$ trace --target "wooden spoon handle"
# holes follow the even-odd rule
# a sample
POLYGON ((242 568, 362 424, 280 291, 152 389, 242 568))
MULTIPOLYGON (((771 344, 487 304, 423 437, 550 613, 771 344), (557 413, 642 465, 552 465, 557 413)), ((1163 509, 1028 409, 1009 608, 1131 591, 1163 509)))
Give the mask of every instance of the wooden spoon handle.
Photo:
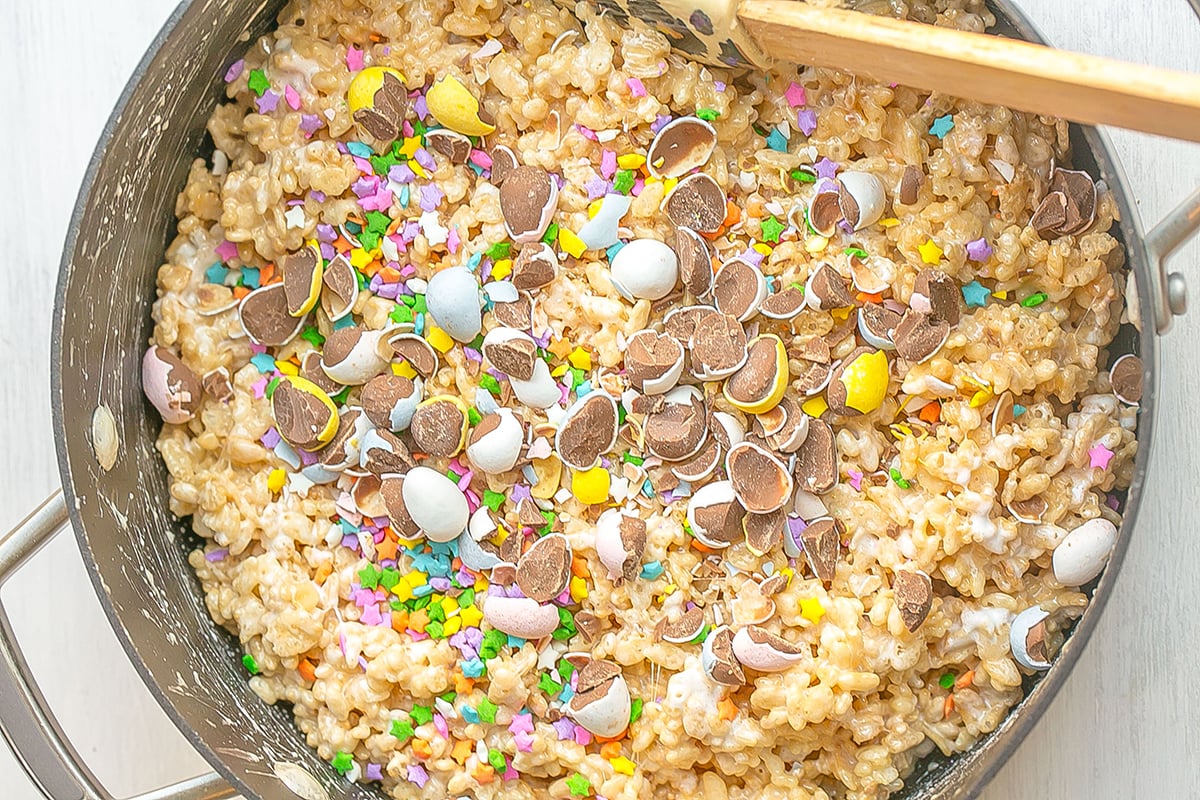
POLYGON ((1192 141, 1200 141, 1200 76, 1055 49, 992 35, 972 33, 850 11, 815 8, 793 0, 742 0, 737 13, 742 23, 764 52, 775 59, 838 69, 870 77, 1088 124, 1104 124, 1192 141))

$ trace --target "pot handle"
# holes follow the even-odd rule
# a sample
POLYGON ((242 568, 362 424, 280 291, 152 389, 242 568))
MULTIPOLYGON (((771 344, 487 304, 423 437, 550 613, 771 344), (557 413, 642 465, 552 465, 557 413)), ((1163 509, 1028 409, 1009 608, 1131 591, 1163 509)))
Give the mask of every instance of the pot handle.
POLYGON ((1166 262, 1175 251, 1200 230, 1200 188, 1164 218, 1145 235, 1144 244, 1147 253, 1152 296, 1158 333, 1163 334, 1170 330, 1174 316, 1185 313, 1187 302, 1187 290, 1184 278, 1180 273, 1167 271, 1166 262))
MULTIPOLYGON (((29 670, 3 606, 0 601, 0 732, 33 783, 48 800, 113 800, 82 760, 61 729, 29 670)), ((0 587, 57 532, 70 522, 61 488, 53 494, 24 520, 0 540, 0 587)), ((129 800, 218 800, 237 794, 218 774, 210 773, 140 795, 129 800)))

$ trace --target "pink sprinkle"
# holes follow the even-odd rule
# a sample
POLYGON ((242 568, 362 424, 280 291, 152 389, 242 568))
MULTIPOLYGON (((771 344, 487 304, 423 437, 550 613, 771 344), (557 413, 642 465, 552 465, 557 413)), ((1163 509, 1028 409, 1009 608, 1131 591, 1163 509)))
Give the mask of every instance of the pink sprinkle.
POLYGON ((237 245, 227 239, 215 248, 215 253, 223 262, 227 262, 232 259, 238 256, 238 252, 237 245))
POLYGON ((647 96, 646 90, 641 80, 637 78, 630 78, 626 80, 626 84, 630 91, 633 97, 638 98, 647 96))
POLYGON ((502 777, 504 781, 509 781, 514 780, 520 777, 520 775, 512 766, 511 759, 505 756, 506 766, 505 772, 502 777))
POLYGON ((447 236, 447 246, 451 255, 456 254, 459 248, 461 241, 456 227, 452 227, 447 236))
POLYGON ((586 746, 590 744, 593 738, 591 733, 581 726, 576 726, 574 733, 574 736, 576 743, 582 746, 586 746))
POLYGON ((347 49, 346 58, 346 63, 349 70, 353 72, 359 71, 363 69, 363 63, 364 51, 352 46, 347 49))
POLYGON ((606 179, 612 179, 616 172, 617 168, 617 157, 615 152, 606 148, 602 153, 601 168, 601 174, 606 179))
POLYGON ((255 343, 251 343, 250 347, 252 355, 257 355, 266 353, 267 349, 264 345, 262 345, 255 343))
POLYGON ((861 482, 863 478, 863 473, 855 470, 848 470, 848 474, 850 479, 850 483, 856 491, 861 491, 861 482))
POLYGON ((378 626, 383 623, 383 619, 376 604, 371 604, 364 608, 360 620, 362 624, 370 626, 378 626))
POLYGON ((470 486, 474 473, 472 470, 468 470, 460 479, 457 484, 459 489, 465 492, 470 486))
POLYGON ((470 152, 469 161, 482 169, 491 169, 493 161, 489 154, 482 150, 475 149, 470 152))
POLYGON ((575 127, 584 137, 593 141, 598 141, 598 138, 595 132, 585 126, 576 124, 575 127))
POLYGON ((405 120, 403 124, 402 131, 405 137, 412 137, 414 133, 414 128, 409 120, 405 120))
POLYGON ((269 381, 265 376, 251 386, 253 392, 256 399, 261 399, 265 397, 265 391, 269 381))
POLYGON ((530 734, 522 731, 514 733, 514 742, 519 752, 531 752, 535 737, 530 734))
POLYGON ((406 278, 410 277, 416 273, 416 267, 411 264, 406 264, 400 271, 400 275, 402 278, 406 278))
POLYGON ((206 561, 212 563, 224 560, 229 554, 228 549, 223 548, 206 553, 205 557, 206 561))
POLYGON ((406 632, 413 641, 422 641, 429 638, 428 634, 409 628, 406 632))
POLYGON ((1090 458, 1090 468, 1107 469, 1110 462, 1114 455, 1114 452, 1101 443, 1097 442, 1093 447, 1088 450, 1088 454, 1090 458))
POLYGON ((514 735, 521 732, 530 733, 534 731, 533 719, 531 714, 527 713, 522 713, 514 716, 507 729, 514 735))
POLYGON ((355 156, 352 157, 356 167, 359 171, 361 173, 365 175, 373 175, 373 167, 368 159, 355 156))
POLYGON ((807 105, 806 89, 793 81, 785 92, 785 97, 791 107, 795 108, 807 105))
POLYGON ((631 194, 636 197, 640 195, 643 190, 645 186, 645 182, 643 178, 638 178, 633 185, 631 189, 631 194))
POLYGON ((380 190, 373 195, 360 200, 360 204, 363 209, 369 211, 386 211, 393 205, 393 194, 390 189, 380 188, 380 190))
POLYGON ((344 658, 348 657, 347 654, 347 639, 344 632, 339 634, 339 642, 341 651, 344 658))
POLYGON ((443 738, 448 738, 448 726, 446 721, 440 713, 434 715, 434 722, 435 728, 443 738))
POLYGON ((284 97, 287 104, 292 110, 299 110, 301 106, 301 99, 296 89, 289 85, 284 89, 284 97))

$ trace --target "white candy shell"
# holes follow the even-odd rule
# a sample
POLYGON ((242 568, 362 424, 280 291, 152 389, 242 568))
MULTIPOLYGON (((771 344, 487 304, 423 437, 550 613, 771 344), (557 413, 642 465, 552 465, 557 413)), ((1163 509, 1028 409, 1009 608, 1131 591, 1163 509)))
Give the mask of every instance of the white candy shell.
POLYGON ((464 532, 458 536, 458 554, 465 566, 477 572, 491 569, 505 562, 495 554, 484 550, 469 532, 464 532))
POLYGON ((795 514, 807 522, 822 517, 829 516, 828 510, 821 498, 803 489, 797 489, 794 496, 793 509, 795 514))
POLYGON ((506 472, 512 469, 518 459, 524 439, 524 433, 521 423, 511 409, 503 408, 497 411, 501 419, 498 427, 467 447, 466 452, 469 461, 478 469, 485 473, 496 474, 506 472))
POLYGON ((732 647, 735 656, 741 664, 759 672, 780 672, 805 659, 804 653, 789 653, 778 650, 767 643, 759 643, 752 640, 748 629, 743 628, 733 636, 732 647))
POLYGON ((621 675, 616 675, 605 695, 580 709, 576 709, 568 704, 565 711, 575 722, 597 737, 613 737, 618 735, 628 727, 631 710, 631 699, 626 681, 621 675))
POLYGON ((617 509, 608 509, 600 516, 595 525, 595 547, 597 555, 602 563, 608 570, 610 578, 622 576, 625 561, 628 555, 620 536, 620 528, 622 513, 617 509))
POLYGON ((735 502, 736 498, 732 482, 728 480, 722 480, 707 484, 695 491, 689 499, 686 514, 686 518, 690 528, 700 542, 705 545, 715 549, 725 549, 730 543, 712 539, 707 536, 707 531, 696 522, 696 513, 697 509, 728 502, 735 502))
POLYGON ((611 280, 615 288, 627 301, 634 302, 639 299, 657 300, 667 296, 674 288, 678 279, 678 259, 674 251, 665 243, 652 239, 637 239, 622 247, 613 259, 611 265, 611 280))
POLYGON ((849 171, 839 174, 838 180, 845 192, 853 198, 858 207, 858 220, 847 220, 856 231, 875 223, 882 217, 886 197, 883 182, 871 173, 849 171))
POLYGON ((1049 614, 1036 605, 1023 611, 1014 618, 1010 626, 1010 645, 1015 660, 1022 666, 1028 669, 1042 671, 1048 670, 1051 666, 1050 662, 1041 661, 1034 658, 1029 654, 1026 643, 1028 634, 1033 627, 1047 618, 1049 614))
POLYGON ((164 348, 151 346, 144 355, 142 362, 142 384, 145 395, 158 411, 164 422, 181 425, 193 418, 200 401, 201 383, 198 377, 172 352, 164 348), (178 380, 173 384, 170 378, 172 370, 176 370, 178 380), (177 363, 170 363, 162 358, 163 353, 177 363))
POLYGON ((393 331, 385 330, 365 330, 346 358, 335 364, 329 364, 322 358, 321 368, 332 381, 345 386, 355 386, 364 384, 387 369, 391 358, 391 349, 386 339, 393 331))
POLYGON ((809 427, 809 416, 800 410, 800 422, 796 426, 791 435, 788 439, 780 443, 778 448, 781 452, 788 453, 793 453, 797 451, 807 438, 809 427))
POLYGON ((481 505, 471 516, 468 525, 468 531, 472 539, 478 542, 494 534, 497 530, 497 526, 490 516, 489 509, 485 506, 481 505))
POLYGON ((561 398, 561 393, 557 383, 550 373, 550 369, 543 359, 539 358, 535 360, 533 377, 527 381, 517 379, 510 377, 510 383, 518 400, 524 404, 536 409, 546 409, 558 403, 561 398))
POLYGON ((483 618, 496 629, 506 634, 520 638, 535 640, 550 635, 559 625, 560 620, 556 606, 549 604, 542 605, 527 597, 504 597, 488 594, 483 601, 483 618))
POLYGON ((424 398, 423 382, 419 376, 415 376, 412 380, 414 391, 409 397, 401 399, 392 407, 389 417, 392 432, 399 432, 407 430, 417 407, 424 398))
POLYGON ((406 473, 402 489, 402 497, 409 516, 432 542, 447 542, 453 540, 466 529, 469 515, 467 500, 458 486, 443 474, 427 467, 418 466, 406 473))
POLYGON ((868 328, 864 321, 863 309, 861 306, 857 311, 857 329, 860 335, 866 343, 879 350, 895 350, 895 345, 893 340, 876 335, 868 328))
POLYGON ((503 303, 516 302, 519 298, 519 292, 511 281, 505 280, 503 281, 491 281, 483 286, 483 290, 488 299, 495 303, 503 303))
POLYGON ((589 250, 605 249, 619 242, 618 231, 620 221, 628 211, 634 199, 630 196, 617 194, 608 194, 603 198, 597 214, 586 223, 578 232, 578 236, 589 250))
POLYGON ((437 324, 452 338, 461 343, 468 343, 475 339, 482 327, 482 313, 480 299, 480 287, 474 274, 465 267, 451 267, 438 272, 429 281, 426 296, 427 309, 437 324))
POLYGON ((1053 555, 1053 568, 1056 580, 1064 586, 1082 586, 1094 579, 1103 570, 1117 538, 1117 527, 1102 516, 1088 521, 1068 533, 1055 549, 1053 555))
POLYGON ((745 437, 745 431, 738 421, 737 418, 727 412, 721 411, 717 411, 713 413, 713 418, 721 425, 729 439, 729 447, 734 446, 744 441, 745 437))

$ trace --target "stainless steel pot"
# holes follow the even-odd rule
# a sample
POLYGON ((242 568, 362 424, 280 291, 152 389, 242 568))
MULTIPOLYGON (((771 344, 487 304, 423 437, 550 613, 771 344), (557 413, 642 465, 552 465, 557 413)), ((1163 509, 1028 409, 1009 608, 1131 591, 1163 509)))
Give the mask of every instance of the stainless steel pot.
MULTIPOLYGON (((206 147, 204 125, 221 95, 219 78, 246 47, 269 29, 284 0, 185 0, 171 17, 136 70, 107 125, 88 168, 65 245, 54 312, 51 376, 58 458, 63 487, 0 542, 0 584, 57 531, 71 522, 93 583, 117 636, 160 705, 217 772, 140 796, 139 800, 215 800, 238 792, 260 800, 295 800, 277 764, 294 764, 335 797, 362 800, 379 797, 375 790, 345 782, 305 744, 286 707, 266 705, 251 691, 240 668, 241 651, 234 639, 211 622, 186 555, 198 540, 167 509, 167 475, 153 445, 159 422, 140 391, 140 357, 150 332, 149 306, 155 295, 155 274, 175 227, 174 204, 193 157, 206 147), (110 411, 120 445, 115 465, 101 467, 92 444, 110 411)), ((1119 229, 1137 285, 1145 336, 1126 326, 1121 345, 1139 351, 1148 372, 1139 423, 1140 446, 1122 531, 1108 567, 1096 585, 1092 601, 1050 671, 1027 686, 1027 695, 1002 724, 968 753, 951 759, 931 758, 913 775, 901 798, 939 800, 974 796, 1000 767, 1047 708, 1078 659, 1102 611, 1126 551, 1146 477, 1157 406, 1157 334, 1165 333, 1187 302, 1183 277, 1165 272, 1164 260, 1200 227, 1200 191, 1146 234, 1106 135, 1095 128, 1073 128, 1077 166, 1103 178, 1115 193, 1123 217, 1119 229)), ((0 730, 33 781, 50 800, 112 800, 68 742, 45 703, 0 606, 0 730)), ((991 0, 1001 32, 1038 42, 1041 37, 1010 0, 991 0)), ((1200 0, 1189 1, 1200 16, 1200 0)))

